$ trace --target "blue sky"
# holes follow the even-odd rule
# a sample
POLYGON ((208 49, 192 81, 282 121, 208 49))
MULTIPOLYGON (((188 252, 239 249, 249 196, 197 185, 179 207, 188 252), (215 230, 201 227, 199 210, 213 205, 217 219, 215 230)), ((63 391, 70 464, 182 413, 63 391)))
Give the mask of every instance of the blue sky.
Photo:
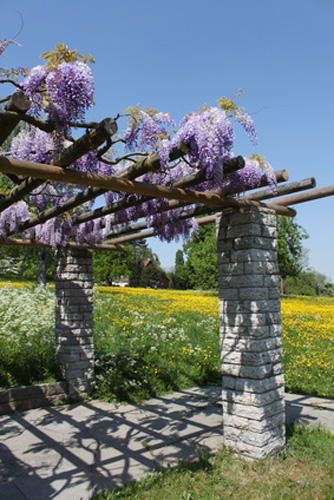
MULTIPOLYGON (((245 92, 239 103, 254 117, 259 139, 256 151, 264 156, 276 170, 286 168, 292 181, 315 175, 318 187, 334 184, 332 156, 334 103, 333 94, 334 72, 334 0, 171 0, 167 1, 149 0, 72 0, 52 2, 45 0, 12 0, 1 5, 1 39, 13 37, 20 29, 22 15, 23 27, 17 38, 22 47, 9 46, 6 59, 0 61, 1 65, 31 67, 41 63, 40 53, 53 49, 57 42, 63 42, 83 54, 92 53, 97 62, 92 68, 96 84, 95 105, 88 118, 98 121, 108 116, 115 116, 129 106, 139 104, 144 108, 153 107, 161 111, 169 111, 178 123, 187 112, 196 111, 204 102, 214 106, 220 96, 232 97, 241 89, 245 92)), ((304 245, 309 251, 309 266, 334 280, 334 197, 297 205, 297 222, 304 227, 310 236, 304 245)), ((167 269, 173 266, 176 251, 183 243, 168 245, 151 238, 148 243, 159 256, 162 266, 167 269)), ((255 151, 241 129, 236 128, 235 154, 248 155, 255 151)))

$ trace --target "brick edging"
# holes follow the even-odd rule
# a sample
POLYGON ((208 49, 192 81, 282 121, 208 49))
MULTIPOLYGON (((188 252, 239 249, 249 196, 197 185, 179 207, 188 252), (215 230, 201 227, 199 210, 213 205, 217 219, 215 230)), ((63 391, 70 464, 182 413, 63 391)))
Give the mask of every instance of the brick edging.
POLYGON ((50 406, 54 403, 62 401, 68 397, 67 386, 67 382, 58 382, 50 384, 41 384, 18 387, 0 391, 0 415, 3 415, 26 410, 43 407, 50 406))

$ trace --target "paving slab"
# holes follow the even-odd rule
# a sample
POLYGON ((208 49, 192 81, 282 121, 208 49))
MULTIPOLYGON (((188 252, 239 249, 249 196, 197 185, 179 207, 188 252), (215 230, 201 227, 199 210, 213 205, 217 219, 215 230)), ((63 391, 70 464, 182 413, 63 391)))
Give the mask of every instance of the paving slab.
MULTIPOLYGON (((0 500, 90 500, 96 490, 121 486, 127 482, 139 479, 156 469, 161 470, 175 466, 182 460, 195 459, 201 452, 215 453, 222 443, 222 421, 221 390, 218 386, 185 390, 152 399, 141 405, 129 405, 111 404, 99 401, 92 401, 79 404, 30 410, 25 412, 0 416, 0 500)), ((334 400, 286 394, 287 421, 298 420, 311 424, 321 424, 334 431, 334 400)))
POLYGON ((327 428, 332 432, 334 432, 334 399, 321 398, 304 395, 298 395, 286 393, 285 395, 286 411, 287 423, 297 420, 306 424, 320 425, 327 428))

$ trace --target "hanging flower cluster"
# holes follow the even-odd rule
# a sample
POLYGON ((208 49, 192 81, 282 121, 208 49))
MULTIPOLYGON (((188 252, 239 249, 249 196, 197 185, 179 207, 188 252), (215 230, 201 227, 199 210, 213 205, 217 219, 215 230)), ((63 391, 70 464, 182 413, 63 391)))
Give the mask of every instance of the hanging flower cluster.
POLYGON ((87 64, 80 62, 69 63, 63 62, 52 71, 46 66, 37 66, 31 70, 23 82, 22 87, 27 95, 31 99, 33 104, 32 111, 35 115, 39 115, 42 111, 46 112, 49 121, 55 125, 57 130, 66 133, 70 126, 71 122, 76 121, 83 120, 86 109, 92 106, 94 93, 94 81, 92 73, 87 64))

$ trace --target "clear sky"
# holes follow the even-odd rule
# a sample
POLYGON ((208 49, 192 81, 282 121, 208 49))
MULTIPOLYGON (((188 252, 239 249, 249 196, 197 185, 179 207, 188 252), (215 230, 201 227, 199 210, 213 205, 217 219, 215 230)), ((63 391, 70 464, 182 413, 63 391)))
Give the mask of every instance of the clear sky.
MULTIPOLYGON (((7 57, 0 60, 1 66, 34 66, 41 63, 40 53, 53 49, 57 42, 62 42, 84 54, 91 53, 97 61, 92 67, 96 84, 95 105, 88 117, 96 122, 108 116, 113 117, 129 106, 139 104, 144 108, 153 107, 161 111, 169 111, 178 123, 187 112, 195 111, 204 103, 214 105, 220 96, 233 97, 241 88, 245 93, 238 103, 255 118, 259 139, 256 151, 264 156, 276 170, 287 169, 291 181, 315 176, 318 188, 334 184, 332 149, 333 145, 334 88, 334 0, 98 0, 94 2, 85 0, 12 0, 1 4, 1 39, 13 37, 19 30, 23 18, 23 27, 16 39, 22 47, 11 46, 6 50, 7 57)), ((310 236, 304 245, 309 251, 309 266, 334 280, 334 196, 296 206, 298 224, 304 227, 310 236)), ((148 243, 159 256, 162 266, 167 269, 174 265, 176 249, 183 245, 162 243, 151 238, 148 243)), ((237 129, 236 154, 248 155, 255 151, 242 131, 237 129)))

